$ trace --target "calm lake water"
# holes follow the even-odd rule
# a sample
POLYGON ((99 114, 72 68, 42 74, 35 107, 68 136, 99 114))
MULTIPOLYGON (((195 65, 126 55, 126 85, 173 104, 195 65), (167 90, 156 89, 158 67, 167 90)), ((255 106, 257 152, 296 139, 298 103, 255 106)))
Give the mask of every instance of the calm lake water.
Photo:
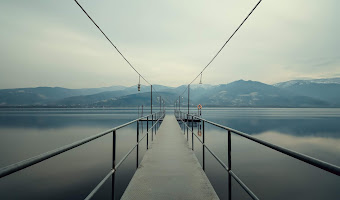
MULTIPOLYGON (((0 109, 0 168, 76 141, 127 122, 137 118, 137 109, 0 109)), ((228 126, 281 146, 306 154, 339 166, 340 162, 340 109, 316 109, 306 108, 302 109, 278 108, 208 108, 203 110, 203 118, 228 126)), ((103 137, 9 176, 0 179, 0 199, 83 199, 102 179, 111 170, 112 146, 112 133, 103 137)), ((232 134, 232 169, 260 199, 340 199, 340 178, 336 176, 248 140, 232 134)), ((228 193, 228 179, 227 174, 217 161, 206 150, 206 167, 207 175, 221 199, 227 199, 228 193)), ((227 164, 227 131, 205 124, 206 144, 227 164)), ((121 166, 116 173, 115 195, 117 199, 122 195, 133 174, 136 167, 136 151, 134 151, 121 166)), ((117 158, 118 162, 136 142, 136 123, 117 131, 117 158)), ((250 199, 236 181, 232 180, 232 199, 250 199)), ((111 199, 111 180, 108 180, 95 199, 111 199)), ((196 138, 194 144, 196 156, 202 164, 202 147, 196 138)), ((146 139, 140 147, 140 161, 146 149, 146 139)), ((142 137, 146 130, 146 123, 140 133, 142 137)), ((172 110, 168 109, 167 114, 173 114, 172 110)), ((195 132, 199 130, 194 126, 195 132)))

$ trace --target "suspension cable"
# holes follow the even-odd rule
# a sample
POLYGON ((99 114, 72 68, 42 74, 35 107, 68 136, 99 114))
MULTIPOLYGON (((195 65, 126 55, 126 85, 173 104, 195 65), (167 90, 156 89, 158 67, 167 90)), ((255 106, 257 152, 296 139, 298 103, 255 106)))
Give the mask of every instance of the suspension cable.
POLYGON ((223 49, 229 42, 232 38, 245 22, 262 1, 263 0, 259 0, 255 6, 254 6, 250 12, 246 17, 236 29, 232 34, 226 41, 218 51, 208 63, 198 74, 187 86, 183 92, 182 92, 180 96, 182 96, 187 90, 189 86, 190 85, 206 70, 219 54, 223 49))

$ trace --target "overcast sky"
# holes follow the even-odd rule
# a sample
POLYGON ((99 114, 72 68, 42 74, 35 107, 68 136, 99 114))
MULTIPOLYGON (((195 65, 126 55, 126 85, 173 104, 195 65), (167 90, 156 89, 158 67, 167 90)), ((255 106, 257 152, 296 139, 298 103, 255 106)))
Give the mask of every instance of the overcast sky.
MULTIPOLYGON (((32 87, 39 86, 56 86, 72 88, 81 88, 117 85, 134 85, 138 83, 138 76, 126 63, 72 0, 49 1, 45 0, 0 0, 0 88, 32 87)), ((127 58, 150 83, 172 86, 188 84, 210 60, 257 2, 253 0, 140 0, 96 0, 79 0, 82 5, 127 58)), ((228 83, 239 79, 259 81, 270 84, 293 79, 340 77, 340 20, 338 10, 340 6, 340 0, 263 0, 253 14, 203 75, 203 83, 212 84, 228 83)))

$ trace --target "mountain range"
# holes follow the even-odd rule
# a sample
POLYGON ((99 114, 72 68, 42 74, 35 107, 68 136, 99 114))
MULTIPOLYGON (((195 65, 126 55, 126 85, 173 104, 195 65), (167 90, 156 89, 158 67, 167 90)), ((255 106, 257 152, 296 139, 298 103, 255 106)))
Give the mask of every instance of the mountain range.
MULTIPOLYGON (((224 107, 340 107, 340 78, 331 78, 327 79, 299 80, 292 80, 271 85, 255 81, 248 81, 240 80, 225 84, 216 85, 200 84, 190 86, 190 105, 194 106, 198 104, 205 106, 215 107, 219 106, 224 107)), ((123 86, 115 86, 98 88, 70 89, 58 87, 46 87, 5 89, 0 89, 0 106, 3 107, 124 107, 144 105, 149 106, 151 102, 150 97, 150 87, 142 85, 139 93, 136 86, 127 87, 123 86)), ((168 106, 174 105, 174 100, 179 98, 179 94, 182 94, 181 101, 181 106, 187 106, 187 98, 186 85, 182 85, 178 87, 171 87, 160 85, 153 85, 153 97, 152 101, 154 106, 159 106, 159 100, 158 96, 162 96, 168 106)))

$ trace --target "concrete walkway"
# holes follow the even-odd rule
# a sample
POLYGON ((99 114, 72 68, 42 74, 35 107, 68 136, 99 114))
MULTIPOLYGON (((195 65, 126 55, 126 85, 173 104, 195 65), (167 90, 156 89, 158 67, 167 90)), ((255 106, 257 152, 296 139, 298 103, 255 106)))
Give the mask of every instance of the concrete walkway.
POLYGON ((158 199, 219 199, 210 182, 206 176, 193 152, 189 147, 185 138, 174 116, 172 115, 167 115, 164 120, 159 129, 151 148, 146 153, 139 167, 133 177, 122 197, 123 200, 158 199))

